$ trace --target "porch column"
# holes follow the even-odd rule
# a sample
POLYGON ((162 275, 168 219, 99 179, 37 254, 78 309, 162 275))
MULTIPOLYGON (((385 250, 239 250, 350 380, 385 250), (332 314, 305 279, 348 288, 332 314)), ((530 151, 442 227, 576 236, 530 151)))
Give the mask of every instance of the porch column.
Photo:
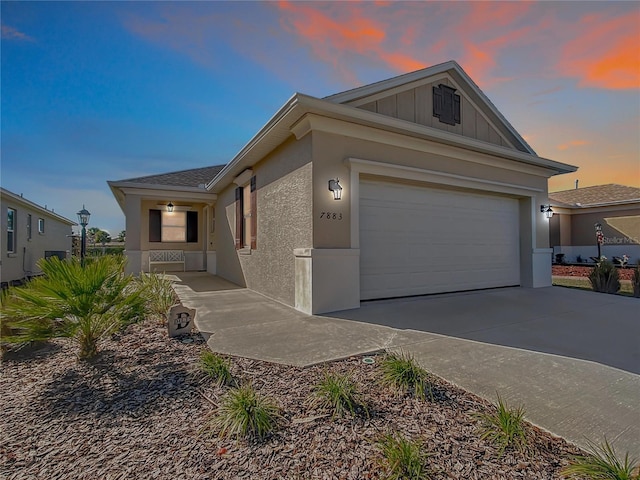
POLYGON ((127 260, 126 273, 130 273, 139 274, 143 269, 142 262, 141 239, 141 219, 142 215, 141 208, 141 197, 136 195, 126 195, 125 200, 126 231, 125 246, 125 253, 127 260))

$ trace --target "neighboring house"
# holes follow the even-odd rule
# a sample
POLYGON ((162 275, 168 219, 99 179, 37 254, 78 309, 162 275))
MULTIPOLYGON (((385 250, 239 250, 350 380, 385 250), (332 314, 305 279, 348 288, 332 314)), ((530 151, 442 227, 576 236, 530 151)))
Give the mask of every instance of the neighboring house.
POLYGON ((65 258, 70 255, 72 243, 72 228, 76 223, 28 200, 3 188, 0 188, 1 218, 1 243, 0 278, 3 285, 21 281, 26 278, 41 273, 37 266, 38 260, 55 255, 61 258, 65 258))
POLYGON ((206 270, 306 312, 318 313, 355 308, 364 300, 509 286, 538 287, 551 285, 551 254, 547 221, 539 206, 548 203, 547 181, 550 176, 576 171, 576 167, 538 157, 456 62, 449 62, 321 99, 296 93, 227 165, 121 181, 108 182, 126 216, 126 250, 131 271, 149 270, 149 250, 181 249, 188 251, 187 269, 206 270), (165 208, 170 203, 181 216, 174 218, 165 208))
POLYGON ((603 240, 600 253, 610 259, 627 255, 632 263, 637 263, 640 258, 640 188, 611 184, 579 188, 550 193, 549 199, 555 214, 550 221, 550 242, 555 254, 564 254, 564 261, 570 263, 577 262, 579 256, 581 260, 592 262, 591 257, 597 257, 598 249, 596 237, 596 223, 601 225, 603 240))

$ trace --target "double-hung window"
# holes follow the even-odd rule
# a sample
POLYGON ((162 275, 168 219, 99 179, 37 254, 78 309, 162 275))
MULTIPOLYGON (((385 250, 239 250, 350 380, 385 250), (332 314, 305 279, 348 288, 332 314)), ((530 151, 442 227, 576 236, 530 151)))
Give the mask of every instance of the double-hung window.
POLYGON ((7 253, 15 253, 16 249, 16 231, 17 213, 15 209, 9 208, 7 210, 7 253))

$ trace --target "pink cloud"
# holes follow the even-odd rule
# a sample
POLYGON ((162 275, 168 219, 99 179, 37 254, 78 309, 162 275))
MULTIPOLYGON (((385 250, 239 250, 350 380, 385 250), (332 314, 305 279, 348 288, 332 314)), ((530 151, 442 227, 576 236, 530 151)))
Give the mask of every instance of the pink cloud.
POLYGON ((640 89, 640 19, 637 13, 608 19, 600 15, 593 14, 584 16, 579 22, 580 34, 564 45, 557 67, 564 75, 579 77, 579 86, 612 89, 640 89))
POLYGON ((557 149, 562 151, 570 149, 576 147, 584 146, 589 144, 589 142, 582 140, 574 140, 557 146, 557 149))
POLYGON ((1 38, 4 40, 13 40, 33 42, 36 40, 34 38, 20 31, 13 27, 2 24, 1 27, 1 38))

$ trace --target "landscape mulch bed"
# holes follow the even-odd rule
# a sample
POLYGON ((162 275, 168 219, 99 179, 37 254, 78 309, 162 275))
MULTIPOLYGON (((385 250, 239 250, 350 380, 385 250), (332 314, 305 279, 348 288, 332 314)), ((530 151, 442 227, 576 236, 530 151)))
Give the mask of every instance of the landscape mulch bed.
MULTIPOLYGON (((561 265, 552 265, 552 276, 563 276, 582 277, 587 278, 592 270, 593 266, 562 265, 561 265)), ((618 268, 619 278, 621 280, 632 280, 633 276, 634 268, 618 268)))
POLYGON ((68 340, 56 340, 32 349, 6 354, 1 368, 0 477, 7 479, 337 479, 382 479, 381 455, 375 441, 386 432, 396 431, 422 442, 433 479, 560 479, 559 471, 579 449, 532 426, 529 431, 530 452, 509 451, 500 457, 496 448, 480 439, 474 414, 492 408, 487 402, 439 379, 435 379, 434 400, 418 400, 379 386, 380 356, 373 365, 365 365, 359 357, 304 369, 240 358, 231 358, 234 377, 250 382, 263 394, 275 397, 284 415, 278 433, 261 442, 224 439, 204 428, 225 392, 197 370, 198 357, 206 345, 197 332, 186 338, 190 343, 168 338, 162 325, 148 321, 130 327, 104 344, 102 354, 93 362, 78 362, 73 345, 68 340), (335 419, 308 403, 311 388, 327 370, 352 375, 367 400, 371 416, 335 419))

